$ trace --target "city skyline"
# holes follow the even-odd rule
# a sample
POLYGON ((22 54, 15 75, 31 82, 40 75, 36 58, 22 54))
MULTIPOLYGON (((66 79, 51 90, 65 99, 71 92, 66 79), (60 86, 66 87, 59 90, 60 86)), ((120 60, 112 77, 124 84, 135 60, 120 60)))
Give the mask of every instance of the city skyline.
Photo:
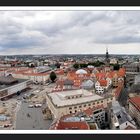
POLYGON ((7 55, 38 54, 104 54, 107 46, 110 54, 140 54, 140 48, 139 50, 140 40, 140 31, 138 30, 140 26, 139 23, 140 11, 0 11, 1 18, 0 21, 1 28, 0 31, 0 55, 7 55))

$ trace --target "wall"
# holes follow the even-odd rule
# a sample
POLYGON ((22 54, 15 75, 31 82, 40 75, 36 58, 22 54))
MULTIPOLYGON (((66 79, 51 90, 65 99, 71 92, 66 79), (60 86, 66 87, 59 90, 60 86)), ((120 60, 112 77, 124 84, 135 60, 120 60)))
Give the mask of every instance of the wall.
POLYGON ((73 113, 75 113, 81 110, 85 110, 89 108, 97 107, 99 105, 103 105, 105 109, 106 108, 108 107, 108 104, 113 103, 111 102, 115 100, 115 97, 110 97, 102 100, 94 101, 93 101, 89 103, 81 103, 83 104, 69 106, 59 107, 54 106, 54 105, 51 101, 51 100, 48 96, 47 94, 46 98, 47 100, 47 104, 49 108, 52 112, 53 113, 55 118, 61 117, 61 116, 73 113))

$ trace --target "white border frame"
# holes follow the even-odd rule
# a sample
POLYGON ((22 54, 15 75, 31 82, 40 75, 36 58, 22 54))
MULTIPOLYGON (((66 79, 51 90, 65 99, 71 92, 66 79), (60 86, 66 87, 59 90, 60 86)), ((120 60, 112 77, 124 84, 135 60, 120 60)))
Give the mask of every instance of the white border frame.
MULTIPOLYGON (((10 7, 6 6, 0 6, 0 11, 32 11, 36 10, 37 11, 83 11, 81 10, 86 11, 95 10, 104 11, 108 10, 109 11, 116 11, 114 10, 123 11, 131 10, 133 11, 140 10, 140 6, 116 6, 95 6, 97 7, 91 6, 66 6, 68 7, 62 6, 57 6, 59 7, 51 6, 24 6, 14 6, 10 7)), ((73 130, 0 130, 0 134, 140 134, 140 130, 75 130, 77 131, 73 130)))
POLYGON ((113 11, 117 10, 121 11, 132 10, 140 10, 140 6, 55 6, 57 7, 53 6, 14 6, 10 7, 6 6, 0 6, 0 10, 7 10, 7 11, 11 10, 16 11, 21 10, 19 11, 25 10, 26 12, 26 10, 30 11, 35 10, 44 11, 42 10, 51 11, 57 11, 55 10, 63 11, 67 11, 71 10, 73 11, 88 10, 86 11, 91 10, 102 10, 100 11, 109 10, 113 11))

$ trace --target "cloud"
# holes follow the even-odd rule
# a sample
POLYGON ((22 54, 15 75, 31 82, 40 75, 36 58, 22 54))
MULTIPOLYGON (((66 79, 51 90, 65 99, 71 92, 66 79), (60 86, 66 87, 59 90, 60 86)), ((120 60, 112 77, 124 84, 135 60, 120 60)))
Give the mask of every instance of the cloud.
POLYGON ((49 53, 53 54, 76 53, 96 53, 105 53, 105 48, 107 44, 111 53, 140 53, 139 49, 140 43, 140 11, 0 11, 0 54, 32 54, 49 54, 49 53), (120 47, 122 48, 120 51, 120 47))

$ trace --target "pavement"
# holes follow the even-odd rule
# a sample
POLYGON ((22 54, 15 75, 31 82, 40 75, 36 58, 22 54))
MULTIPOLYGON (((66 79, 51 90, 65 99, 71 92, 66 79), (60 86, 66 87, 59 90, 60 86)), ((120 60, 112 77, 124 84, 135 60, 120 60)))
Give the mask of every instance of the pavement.
POLYGON ((23 96, 24 98, 25 94, 27 95, 31 93, 35 93, 33 94, 37 95, 37 98, 34 98, 34 101, 37 102, 41 101, 41 99, 45 98, 45 97, 47 93, 45 92, 50 92, 54 86, 55 85, 49 84, 51 85, 43 85, 45 86, 39 85, 32 85, 32 89, 20 94, 19 96, 15 96, 12 98, 6 101, 0 101, 0 107, 5 108, 6 108, 6 114, 8 114, 11 118, 12 127, 4 128, 0 128, 1 129, 48 129, 51 122, 51 120, 43 120, 43 116, 41 108, 28 108, 28 103, 24 103, 23 100, 23 96), (31 118, 26 115, 28 113, 32 114, 31 115, 31 118), (4 106, 3 104, 4 102, 4 106))
POLYGON ((17 112, 16 123, 16 128, 14 129, 19 130, 38 130, 42 129, 45 130, 49 129, 50 125, 52 122, 52 120, 45 120, 44 121, 42 112, 41 108, 28 108, 28 105, 30 104, 26 103, 23 102, 21 106, 19 111, 17 112))

